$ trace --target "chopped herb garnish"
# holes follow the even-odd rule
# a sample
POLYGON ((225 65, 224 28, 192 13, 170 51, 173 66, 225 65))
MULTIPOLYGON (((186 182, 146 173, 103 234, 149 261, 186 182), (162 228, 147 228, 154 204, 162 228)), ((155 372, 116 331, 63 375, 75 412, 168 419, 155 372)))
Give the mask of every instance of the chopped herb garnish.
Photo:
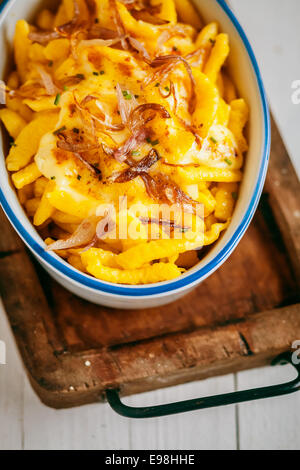
POLYGON ((11 147, 17 147, 17 145, 13 140, 10 144, 11 147))
POLYGON ((132 151, 131 155, 132 153, 132 156, 139 156, 142 154, 138 151, 132 151))
POLYGON ((236 192, 232 192, 232 196, 234 200, 237 200, 238 196, 238 193, 236 192))
POLYGON ((173 51, 178 51, 178 48, 175 46, 173 46, 173 51))
POLYGON ((85 79, 85 75, 80 73, 79 73, 75 75, 77 76, 76 77, 79 79, 84 80, 85 79))
POLYGON ((209 40, 211 43, 211 44, 215 45, 216 41, 215 39, 211 38, 209 38, 209 40))
POLYGON ((100 75, 104 75, 105 73, 105 71, 101 70, 100 73, 100 75))
POLYGON ((77 134, 79 134, 79 132, 80 132, 78 128, 73 128, 73 132, 77 134))
POLYGON ((51 176, 51 180, 55 180, 57 178, 55 176, 51 176))
POLYGON ((211 135, 210 140, 215 144, 217 144, 217 140, 213 137, 211 135))
POLYGON ((59 133, 64 131, 66 130, 66 126, 63 126, 52 133, 55 135, 58 135, 59 133))
POLYGON ((232 161, 230 159, 226 158, 224 160, 228 165, 232 165, 232 161))
POLYGON ((68 91, 69 88, 65 85, 64 85, 63 89, 64 91, 68 91))
POLYGON ((51 59, 48 63, 48 67, 52 67, 53 66, 53 62, 51 59))
POLYGON ((159 87, 160 85, 160 83, 156 83, 155 87, 159 87))
POLYGON ((58 106, 58 105, 60 101, 61 95, 62 94, 58 93, 55 98, 54 105, 58 106))
POLYGON ((99 73, 94 71, 93 74, 93 75, 98 76, 99 76, 99 73))
POLYGON ((82 177, 80 177, 82 176, 78 174, 77 177, 78 180, 80 181, 82 177))
POLYGON ((139 95, 135 94, 137 95, 134 95, 137 100, 139 97, 139 95))
POLYGON ((159 140, 158 139, 153 141, 149 138, 145 139, 147 140, 147 142, 153 146, 155 146, 159 144, 159 140))
POLYGON ((132 99, 132 95, 128 93, 129 92, 125 90, 122 92, 124 97, 126 100, 130 100, 132 99))
POLYGON ((167 87, 164 87, 167 92, 171 91, 170 90, 169 86, 165 86, 167 87))

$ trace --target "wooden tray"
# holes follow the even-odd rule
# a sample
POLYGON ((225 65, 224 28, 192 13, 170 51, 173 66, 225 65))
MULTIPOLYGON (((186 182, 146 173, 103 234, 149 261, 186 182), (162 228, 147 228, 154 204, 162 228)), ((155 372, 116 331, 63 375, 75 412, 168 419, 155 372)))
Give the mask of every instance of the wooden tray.
POLYGON ((35 263, 2 213, 0 241, 0 289, 10 322, 33 388, 44 403, 55 408, 70 407, 101 400, 107 388, 120 388, 122 394, 130 394, 264 365, 279 353, 289 350, 293 341, 300 338, 300 301, 299 297, 300 269, 300 186, 274 122, 271 163, 264 194, 257 214, 242 242, 224 266, 183 299, 166 307, 140 311, 114 310, 89 304, 66 291, 56 283, 35 263))

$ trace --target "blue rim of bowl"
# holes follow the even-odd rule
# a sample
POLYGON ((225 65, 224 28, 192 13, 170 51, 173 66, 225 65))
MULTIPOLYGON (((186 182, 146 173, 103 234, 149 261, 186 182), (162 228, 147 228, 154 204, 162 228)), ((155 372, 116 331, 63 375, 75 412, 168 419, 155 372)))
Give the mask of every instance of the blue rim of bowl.
MULTIPOLYGON (((157 295, 174 292, 193 284, 201 278, 205 278, 212 272, 220 266, 225 259, 229 256, 236 246, 245 232, 256 210, 263 188, 268 164, 270 149, 270 116, 265 92, 259 68, 254 53, 247 37, 243 29, 234 14, 224 0, 216 0, 225 13, 229 18, 239 34, 247 51, 255 73, 260 94, 261 102, 263 110, 264 122, 264 147, 263 156, 256 186, 246 212, 241 222, 232 237, 222 250, 205 266, 187 276, 171 281, 150 286, 126 287, 114 284, 104 282, 83 274, 75 270, 54 257, 35 241, 15 215, 8 202, 1 188, 0 189, 0 202, 4 211, 12 224, 21 237, 35 254, 53 268, 70 279, 91 289, 109 294, 130 297, 141 297, 157 295)), ((4 0, 0 7, 0 15, 8 3, 12 0, 4 0)))

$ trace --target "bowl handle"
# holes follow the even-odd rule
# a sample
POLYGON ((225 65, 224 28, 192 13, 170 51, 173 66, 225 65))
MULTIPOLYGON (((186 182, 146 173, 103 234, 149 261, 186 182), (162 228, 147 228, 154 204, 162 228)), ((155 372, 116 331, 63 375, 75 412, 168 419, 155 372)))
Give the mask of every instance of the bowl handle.
POLYGON ((282 354, 273 360, 271 365, 284 364, 290 363, 297 370, 297 377, 292 381, 278 385, 259 388, 207 397, 148 407, 130 407, 121 402, 118 390, 112 389, 106 390, 106 397, 109 404, 115 412, 125 417, 132 418, 151 418, 164 416, 202 409, 211 408, 225 405, 234 404, 266 398, 274 397, 292 393, 300 390, 300 364, 295 364, 292 359, 293 353, 287 352, 282 354))

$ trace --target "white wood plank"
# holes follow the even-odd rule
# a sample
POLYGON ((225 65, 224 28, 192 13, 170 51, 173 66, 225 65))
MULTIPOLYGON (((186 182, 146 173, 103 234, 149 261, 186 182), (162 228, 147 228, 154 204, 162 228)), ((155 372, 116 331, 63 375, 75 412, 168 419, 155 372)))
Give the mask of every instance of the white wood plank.
POLYGON ((280 129, 295 167, 300 175, 299 141, 298 136, 299 132, 300 106, 292 103, 292 90, 291 85, 294 80, 300 80, 300 39, 298 23, 300 15, 300 0, 290 0, 286 1, 278 0, 229 0, 231 5, 249 37, 260 66, 264 82, 270 101, 272 110, 280 129))
POLYGON ((28 382, 25 388, 25 395, 24 430, 25 434, 24 449, 29 450, 90 450, 129 449, 130 445, 130 422, 121 418, 111 411, 106 404, 101 403, 65 410, 55 410, 44 406, 33 392, 28 382))
POLYGON ((24 384, 24 373, 22 364, 17 351, 1 300, 0 298, 0 340, 5 342, 6 348, 6 365, 0 365, 0 450, 17 450, 22 449, 24 436, 23 431, 23 406, 24 384))
MULTIPOLYGON (((240 446, 241 450, 299 450, 300 446, 300 416, 299 412, 300 404, 300 393, 297 392, 291 395, 270 399, 259 400, 255 402, 239 405, 238 416, 239 414, 240 446)), ((238 374, 237 383, 239 390, 282 383, 291 380, 296 376, 291 366, 277 366, 243 372, 238 374)))
MULTIPOLYGON (((228 407, 224 409, 202 411, 175 416, 150 420, 130 420, 117 415, 111 410, 107 404, 95 404, 69 410, 52 410, 41 404, 28 383, 25 385, 25 409, 24 420, 25 440, 24 445, 25 449, 45 449, 50 450, 59 449, 85 450, 92 449, 112 450, 117 449, 157 449, 161 450, 176 449, 236 449, 235 411, 233 407, 228 407)), ((201 396, 232 391, 234 386, 232 375, 222 378, 218 378, 126 398, 126 402, 134 406, 141 406, 149 404, 158 404, 201 396)))
MULTIPOLYGON (((131 421, 131 448, 135 450, 147 449, 168 450, 206 450, 210 449, 217 450, 222 449, 227 450, 236 449, 236 438, 235 411, 234 407, 228 407, 221 409, 214 409, 191 412, 183 414, 142 421, 131 421)), ((128 398, 123 401, 133 406, 143 406, 160 404, 230 392, 234 391, 234 378, 232 374, 225 377, 215 378, 157 391, 128 398)))

